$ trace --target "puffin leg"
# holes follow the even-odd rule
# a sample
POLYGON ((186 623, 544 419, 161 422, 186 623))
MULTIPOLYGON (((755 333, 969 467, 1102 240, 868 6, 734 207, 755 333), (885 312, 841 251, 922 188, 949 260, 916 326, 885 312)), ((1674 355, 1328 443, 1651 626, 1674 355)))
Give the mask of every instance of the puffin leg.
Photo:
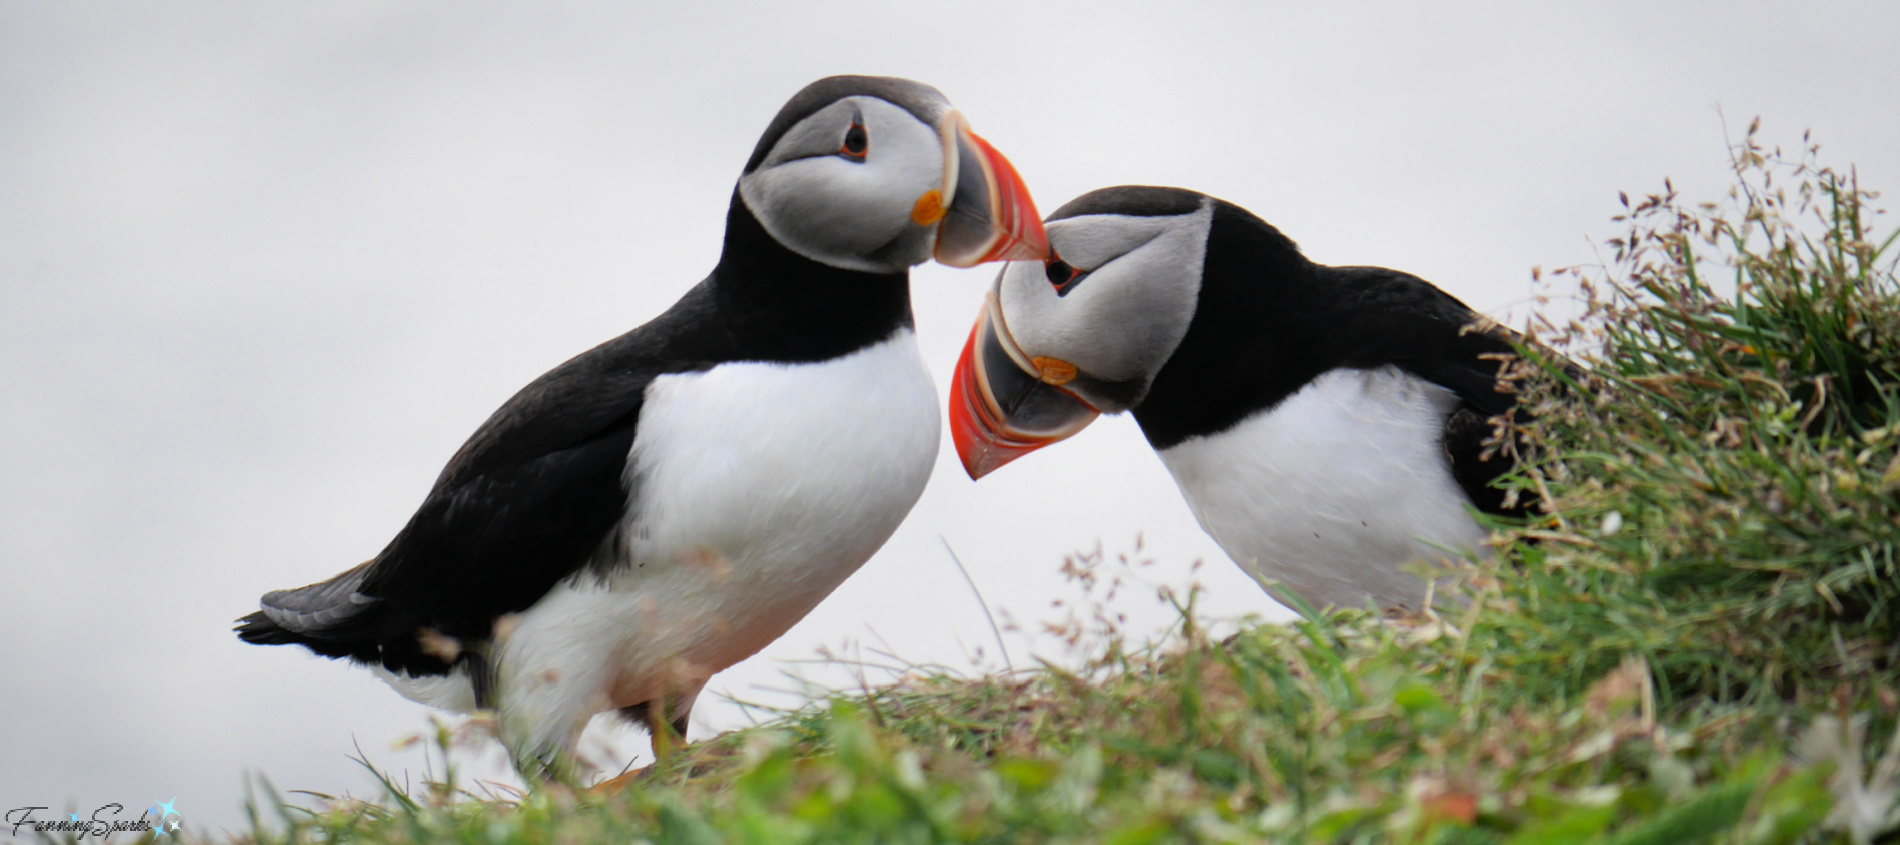
POLYGON ((511 755, 516 768, 530 785, 538 784, 545 786, 574 783, 577 769, 570 754, 554 747, 545 747, 511 755))
POLYGON ((649 703, 646 709, 646 724, 650 734, 656 765, 668 762, 684 743, 689 721, 689 712, 683 712, 677 717, 668 719, 664 699, 649 703))
POLYGON ((672 697, 674 706, 669 710, 666 697, 618 709, 619 714, 630 722, 644 726, 649 732, 656 761, 649 766, 631 770, 612 778, 600 782, 591 787, 594 791, 609 794, 617 793, 670 760, 684 745, 690 721, 690 711, 698 693, 697 689, 686 695, 672 697))

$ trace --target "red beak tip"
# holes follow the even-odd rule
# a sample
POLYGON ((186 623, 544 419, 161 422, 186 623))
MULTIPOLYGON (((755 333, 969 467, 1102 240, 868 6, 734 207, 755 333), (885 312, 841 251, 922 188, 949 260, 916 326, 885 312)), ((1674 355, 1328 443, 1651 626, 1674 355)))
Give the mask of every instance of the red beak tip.
POLYGON ((1003 454, 984 439, 984 433, 975 430, 968 419, 953 420, 953 440, 960 463, 972 480, 978 480, 1008 461, 1008 456, 1003 454))
POLYGON ((995 461, 990 459, 991 455, 977 454, 964 457, 963 466, 972 481, 980 480, 1008 461, 995 461))
POLYGON ((959 437, 956 444, 960 461, 966 472, 973 481, 981 479, 1039 447, 1035 446, 1023 448, 989 442, 973 436, 967 439, 959 437))

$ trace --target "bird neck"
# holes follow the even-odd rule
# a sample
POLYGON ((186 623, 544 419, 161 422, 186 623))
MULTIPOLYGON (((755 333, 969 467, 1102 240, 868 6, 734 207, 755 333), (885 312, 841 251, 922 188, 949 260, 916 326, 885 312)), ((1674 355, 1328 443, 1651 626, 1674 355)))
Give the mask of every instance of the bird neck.
POLYGON ((1330 344, 1325 333, 1336 309, 1335 297, 1319 277, 1321 268, 1304 257, 1291 239, 1239 207, 1219 202, 1210 230, 1196 312, 1183 339, 1132 413, 1155 450, 1166 449, 1190 437, 1214 434, 1230 428, 1255 411, 1270 407, 1325 370, 1330 344))
POLYGON ((771 237, 735 190, 730 203, 724 247, 711 279, 716 307, 726 328, 748 357, 778 361, 819 361, 842 356, 887 339, 899 329, 913 327, 907 271, 883 274, 836 268, 798 254, 771 237))

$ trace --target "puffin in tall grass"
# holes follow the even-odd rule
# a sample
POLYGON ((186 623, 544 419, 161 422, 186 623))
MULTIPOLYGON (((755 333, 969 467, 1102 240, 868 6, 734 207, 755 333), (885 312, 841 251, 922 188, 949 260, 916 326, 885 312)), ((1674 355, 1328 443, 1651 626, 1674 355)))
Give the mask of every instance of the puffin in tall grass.
POLYGON ((931 259, 962 268, 994 260, 1040 258, 1048 250, 1038 214, 1019 175, 933 87, 902 79, 839 75, 812 83, 784 105, 759 139, 730 200, 723 251, 713 272, 656 319, 556 366, 506 401, 451 458, 413 517, 375 558, 316 585, 267 593, 235 631, 249 644, 292 645, 366 665, 408 698, 454 711, 495 710, 502 739, 525 778, 571 777, 575 742, 591 716, 616 709, 650 727, 658 753, 685 731, 695 698, 711 676, 771 644, 865 562, 891 535, 923 491, 939 448, 939 403, 913 335, 907 268, 931 259))
POLYGON ((1031 451, 1074 435, 1102 413, 1130 412, 1175 481, 1199 523, 1238 564, 1283 602, 1296 597, 1313 606, 1421 608, 1428 591, 1410 565, 1479 550, 1486 533, 1472 512, 1520 513, 1492 482, 1514 467, 1513 458, 1486 448, 1492 418, 1517 409, 1517 396, 1499 381, 1503 359, 1513 354, 1513 335, 1416 275, 1378 267, 1328 267, 1311 261, 1279 230, 1234 204, 1184 189, 1126 186, 1093 191, 1061 207, 1045 222, 1052 253, 1045 259, 1009 263, 1002 269, 959 359, 949 402, 954 442, 971 478, 979 478, 1031 451))

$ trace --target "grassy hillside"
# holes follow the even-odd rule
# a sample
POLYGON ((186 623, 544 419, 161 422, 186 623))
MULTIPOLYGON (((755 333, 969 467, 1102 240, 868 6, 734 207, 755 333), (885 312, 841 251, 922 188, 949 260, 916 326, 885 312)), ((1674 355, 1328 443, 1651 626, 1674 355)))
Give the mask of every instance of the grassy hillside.
POLYGON ((1436 615, 1393 620, 1350 610, 1210 641, 1184 606, 1182 626, 1165 643, 1137 646, 1098 626, 1076 634, 1093 655, 1078 667, 972 679, 914 673, 898 685, 836 696, 767 725, 694 745, 635 788, 610 797, 554 788, 513 803, 450 801, 444 788, 279 817, 267 796, 254 837, 263 842, 891 842, 1740 843, 1867 842, 1900 825, 1899 663, 1900 307, 1892 235, 1875 235, 1873 198, 1848 174, 1816 167, 1811 149, 1786 160, 1750 139, 1735 150, 1733 193, 1707 205, 1664 192, 1629 200, 1603 266, 1563 271, 1554 288, 1581 290, 1576 319, 1540 326, 1512 376, 1537 409, 1537 421, 1498 438, 1527 459, 1515 489, 1548 505, 1531 524, 1496 524, 1497 557, 1465 564, 1466 601, 1436 615), (1589 378, 1566 376, 1548 349, 1585 363, 1589 378))

